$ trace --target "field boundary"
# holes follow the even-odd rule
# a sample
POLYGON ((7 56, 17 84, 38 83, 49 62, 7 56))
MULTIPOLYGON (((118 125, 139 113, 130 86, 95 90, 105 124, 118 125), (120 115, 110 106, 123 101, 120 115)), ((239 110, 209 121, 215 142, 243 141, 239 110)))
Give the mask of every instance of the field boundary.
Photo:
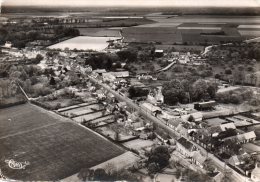
MULTIPOLYGON (((70 110, 77 109, 82 107, 91 106, 89 105, 99 104, 96 102, 94 103, 86 103, 86 105, 82 105, 78 104, 74 106, 76 107, 69 106, 68 107, 73 107, 72 108, 64 109, 66 108, 68 108, 66 107, 62 108, 61 108, 56 111, 61 112, 65 112, 70 110)), ((85 103, 80 103, 83 104, 85 103)))

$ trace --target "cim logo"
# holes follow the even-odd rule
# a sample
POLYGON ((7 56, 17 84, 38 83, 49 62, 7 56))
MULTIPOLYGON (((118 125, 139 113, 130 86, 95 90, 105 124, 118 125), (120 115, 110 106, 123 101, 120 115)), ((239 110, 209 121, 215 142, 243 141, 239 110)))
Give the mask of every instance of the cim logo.
POLYGON ((0 170, 0 179, 6 179, 8 178, 4 176, 1 169, 0 170))
POLYGON ((5 160, 5 161, 11 169, 25 169, 26 167, 26 166, 30 165, 30 162, 27 161, 23 162, 17 162, 12 159, 10 160, 5 160))

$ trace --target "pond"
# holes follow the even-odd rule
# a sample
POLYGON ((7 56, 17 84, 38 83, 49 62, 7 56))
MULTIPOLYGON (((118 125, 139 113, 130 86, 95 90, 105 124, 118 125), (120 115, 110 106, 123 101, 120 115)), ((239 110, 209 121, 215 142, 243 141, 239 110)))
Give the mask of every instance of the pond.
POLYGON ((101 51, 105 49, 110 44, 106 41, 120 39, 120 37, 100 37, 82 36, 77 36, 79 37, 75 37, 53 45, 48 47, 48 48, 53 49, 60 49, 65 50, 63 49, 67 48, 71 50, 75 49, 80 50, 88 50, 101 51))

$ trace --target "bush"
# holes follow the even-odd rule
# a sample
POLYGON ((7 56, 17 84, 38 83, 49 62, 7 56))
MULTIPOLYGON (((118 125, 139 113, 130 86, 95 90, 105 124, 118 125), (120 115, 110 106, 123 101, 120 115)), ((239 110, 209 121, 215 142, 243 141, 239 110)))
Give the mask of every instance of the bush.
POLYGON ((243 102, 251 99, 253 94, 251 90, 245 89, 237 89, 239 90, 229 91, 230 92, 217 93, 216 98, 217 101, 228 104, 228 103, 235 104, 239 104, 243 103, 243 102))
POLYGON ((254 71, 254 68, 250 66, 248 68, 247 66, 247 71, 252 72, 254 71))
POLYGON ((226 69, 225 72, 225 74, 230 75, 232 74, 232 71, 230 69, 226 69))
POLYGON ((217 74, 215 74, 215 78, 218 79, 222 78, 221 77, 221 75, 217 74))

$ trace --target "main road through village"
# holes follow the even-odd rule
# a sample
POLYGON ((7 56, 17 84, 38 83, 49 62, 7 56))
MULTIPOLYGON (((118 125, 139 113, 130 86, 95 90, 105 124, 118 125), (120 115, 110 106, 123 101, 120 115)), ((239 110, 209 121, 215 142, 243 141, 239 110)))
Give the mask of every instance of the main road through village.
MULTIPOLYGON (((144 109, 139 106, 130 99, 127 97, 121 95, 116 91, 112 89, 111 88, 111 87, 105 84, 91 76, 88 76, 89 80, 93 82, 97 84, 98 84, 111 93, 119 100, 126 102, 127 106, 134 109, 140 113, 143 117, 150 121, 151 121, 168 133, 170 136, 176 139, 180 134, 172 129, 166 125, 159 119, 157 117, 153 116, 151 112, 144 109)), ((207 155, 213 162, 216 168, 225 174, 228 173, 233 180, 236 181, 247 182, 251 181, 250 179, 246 177, 241 175, 237 172, 228 166, 222 161, 220 160, 212 154, 208 152, 203 148, 197 144, 187 138, 183 136, 181 136, 188 140, 192 143, 203 152, 208 154, 207 155)))

